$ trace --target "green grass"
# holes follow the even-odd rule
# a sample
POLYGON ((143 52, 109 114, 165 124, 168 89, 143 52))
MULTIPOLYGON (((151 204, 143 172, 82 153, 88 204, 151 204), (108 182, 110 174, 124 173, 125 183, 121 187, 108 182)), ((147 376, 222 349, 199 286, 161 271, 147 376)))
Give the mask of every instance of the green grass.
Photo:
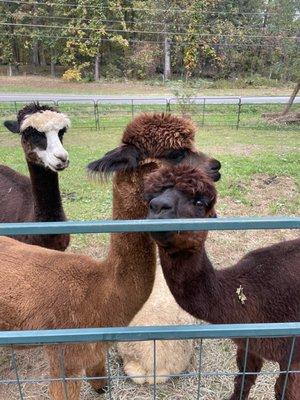
MULTIPOLYGON (((249 200, 249 183, 254 175, 263 173, 272 176, 289 176, 299 185, 300 174, 299 149, 300 141, 298 128, 286 130, 270 129, 234 129, 226 127, 205 127, 200 128, 196 136, 197 147, 214 157, 219 159, 222 163, 222 179, 217 185, 219 193, 219 208, 225 208, 221 199, 231 199, 251 208, 251 200, 249 200)), ((69 151, 71 163, 69 168, 60 174, 60 183, 64 201, 64 206, 69 219, 80 220, 105 219, 110 218, 112 200, 111 183, 101 184, 87 179, 85 168, 90 161, 98 159, 106 152, 119 144, 123 128, 129 120, 128 116, 116 116, 115 117, 115 127, 108 125, 105 130, 97 131, 89 129, 72 128, 65 136, 65 147, 69 151)), ((27 173, 23 152, 19 143, 19 136, 8 133, 0 132, 0 145, 1 163, 8 165, 23 173, 27 173)), ((268 210, 268 214, 293 214, 299 212, 299 198, 290 203, 287 199, 278 199, 271 204, 268 210)), ((79 235, 73 241, 73 245, 81 247, 88 243, 88 235, 79 235)), ((77 122, 72 117, 73 127, 77 122)))

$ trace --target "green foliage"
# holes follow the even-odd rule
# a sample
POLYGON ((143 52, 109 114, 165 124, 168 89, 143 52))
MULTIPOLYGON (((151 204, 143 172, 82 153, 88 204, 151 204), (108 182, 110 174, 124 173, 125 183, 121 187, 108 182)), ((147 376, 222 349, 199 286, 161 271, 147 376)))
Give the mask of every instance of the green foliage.
POLYGON ((113 80, 114 78, 118 78, 122 77, 123 73, 123 71, 116 65, 112 63, 108 63, 107 65, 102 68, 102 73, 105 77, 105 78, 109 80, 113 80))
POLYGON ((153 76, 155 72, 156 58, 156 51, 155 47, 149 44, 137 45, 134 52, 127 58, 126 67, 126 76, 143 80, 150 76, 153 76))
POLYGON ((171 45, 171 55, 172 75, 190 80, 194 78, 233 79, 248 76, 257 76, 286 81, 297 81, 300 77, 300 61, 299 42, 296 37, 300 29, 299 4, 296 0, 271 0, 267 2, 259 0, 238 1, 234 0, 187 0, 183 2, 179 0, 74 0, 71 7, 69 0, 36 2, 32 0, 28 2, 0 2, 0 62, 4 64, 31 64, 37 67, 57 63, 62 64, 67 70, 71 67, 81 68, 82 76, 88 78, 99 65, 105 76, 114 78, 114 74, 147 79, 158 73, 163 73, 164 53, 163 41, 169 38, 171 45))

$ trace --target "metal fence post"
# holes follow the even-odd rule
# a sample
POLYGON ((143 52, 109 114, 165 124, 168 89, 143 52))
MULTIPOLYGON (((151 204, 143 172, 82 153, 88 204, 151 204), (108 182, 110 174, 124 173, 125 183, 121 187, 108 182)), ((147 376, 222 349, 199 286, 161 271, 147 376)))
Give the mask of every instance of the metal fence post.
POLYGON ((134 102, 132 98, 131 100, 131 108, 132 120, 134 117, 134 102))
POLYGON ((236 128, 238 131, 240 122, 241 108, 242 104, 241 99, 242 98, 239 98, 238 107, 237 123, 236 128))
POLYGON ((99 119, 98 106, 97 101, 94 101, 94 112, 95 126, 97 131, 99 131, 99 119))
POLYGON ((20 382, 20 379, 17 365, 15 353, 13 345, 11 347, 11 360, 12 366, 14 370, 16 377, 17 385, 20 397, 20 400, 24 400, 23 392, 22 390, 22 386, 20 382))
POLYGON ((202 126, 204 126, 205 114, 206 99, 204 97, 203 102, 202 117, 202 126))
POLYGON ((171 108, 170 99, 166 99, 166 112, 169 113, 171 112, 171 108))

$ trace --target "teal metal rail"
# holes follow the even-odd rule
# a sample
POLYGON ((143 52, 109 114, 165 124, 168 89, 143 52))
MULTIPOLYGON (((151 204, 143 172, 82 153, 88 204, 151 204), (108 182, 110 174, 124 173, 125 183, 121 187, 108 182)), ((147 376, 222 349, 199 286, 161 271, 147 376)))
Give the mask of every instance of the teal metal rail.
POLYGON ((191 219, 139 220, 119 220, 83 221, 52 222, 34 223, 4 223, 0 224, 0 235, 48 234, 57 234, 68 233, 72 234, 89 233, 105 233, 128 232, 174 231, 188 231, 211 230, 239 230, 262 229, 300 229, 300 217, 241 217, 239 218, 213 218, 191 219))
POLYGON ((13 344, 18 345, 25 345, 59 343, 109 341, 133 341, 156 340, 200 339, 235 338, 262 338, 289 337, 300 336, 300 322, 294 323, 274 323, 252 324, 225 324, 203 325, 182 325, 160 326, 121 327, 99 328, 71 329, 43 330, 21 331, 4 331, 0 332, 0 346, 13 344))

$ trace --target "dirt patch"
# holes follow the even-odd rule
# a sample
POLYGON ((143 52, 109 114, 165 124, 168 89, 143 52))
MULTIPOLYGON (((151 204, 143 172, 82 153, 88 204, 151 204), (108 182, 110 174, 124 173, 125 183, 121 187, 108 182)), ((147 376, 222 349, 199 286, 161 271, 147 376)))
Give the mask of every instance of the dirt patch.
MULTIPOLYGON (((294 205, 299 195, 299 191, 294 179, 288 176, 270 175, 262 173, 253 175, 248 183, 241 181, 234 184, 244 193, 245 201, 243 202, 240 200, 229 197, 224 197, 219 199, 217 208, 219 216, 265 216, 274 214, 271 209, 271 206, 276 203, 284 203, 294 205)), ((280 214, 287 214, 286 211, 280 214)))
POLYGON ((270 113, 264 114, 261 116, 271 123, 282 124, 299 124, 300 122, 300 112, 289 112, 285 114, 281 113, 270 113))
POLYGON ((261 215, 268 215, 270 205, 277 201, 287 201, 294 202, 298 194, 297 186, 294 180, 290 177, 286 176, 282 176, 263 174, 255 174, 251 179, 250 183, 248 187, 248 198, 251 202, 256 211, 261 215))
MULTIPOLYGON (((246 196, 251 205, 244 204, 241 201, 232 199, 227 197, 219 199, 218 215, 221 217, 258 216, 265 216, 270 215, 269 209, 271 204, 277 201, 288 200, 294 202, 298 192, 297 186, 292 178, 284 176, 273 176, 266 174, 256 174, 251 178, 250 182, 247 186, 243 186, 248 193, 246 196)), ((217 268, 223 268, 235 263, 244 255, 248 252, 257 248, 270 245, 280 241, 292 239, 299 237, 299 232, 294 230, 248 230, 244 231, 220 231, 210 232, 207 247, 208 252, 212 260, 217 268)))
POLYGON ((84 235, 83 238, 85 240, 84 243, 79 243, 71 238, 71 242, 69 247, 68 247, 67 251, 74 253, 84 254, 89 256, 98 260, 102 260, 107 256, 109 248, 109 243, 106 236, 105 238, 107 242, 101 242, 98 234, 90 234, 87 239, 87 235, 84 235))
POLYGON ((57 78, 33 76, 20 76, 8 77, 0 76, 0 92, 3 86, 5 91, 9 92, 8 87, 11 87, 11 91, 18 92, 30 92, 53 93, 63 93, 86 94, 94 94, 121 95, 131 95, 138 94, 147 96, 152 94, 165 94, 170 92, 167 88, 162 85, 156 86, 146 85, 142 82, 125 80, 118 82, 109 82, 105 81, 95 82, 83 82, 79 83, 71 82, 66 82, 61 79, 57 78))
MULTIPOLYGON (((93 82, 70 83, 58 78, 51 78, 50 76, 24 75, 10 77, 6 76, 0 75, 0 90, 8 92, 12 91, 17 92, 23 92, 64 93, 85 94, 130 95, 130 94, 151 95, 149 94, 162 95, 167 94, 173 97, 172 82, 165 86, 160 81, 156 80, 153 85, 138 81, 129 81, 124 78, 118 82, 114 81, 110 82, 102 80, 99 83, 93 82)), ((231 95, 238 96, 253 96, 257 95, 266 96, 275 96, 290 95, 291 86, 283 86, 281 87, 238 88, 213 88, 201 89, 196 95, 201 96, 217 95, 224 96, 231 95)))

